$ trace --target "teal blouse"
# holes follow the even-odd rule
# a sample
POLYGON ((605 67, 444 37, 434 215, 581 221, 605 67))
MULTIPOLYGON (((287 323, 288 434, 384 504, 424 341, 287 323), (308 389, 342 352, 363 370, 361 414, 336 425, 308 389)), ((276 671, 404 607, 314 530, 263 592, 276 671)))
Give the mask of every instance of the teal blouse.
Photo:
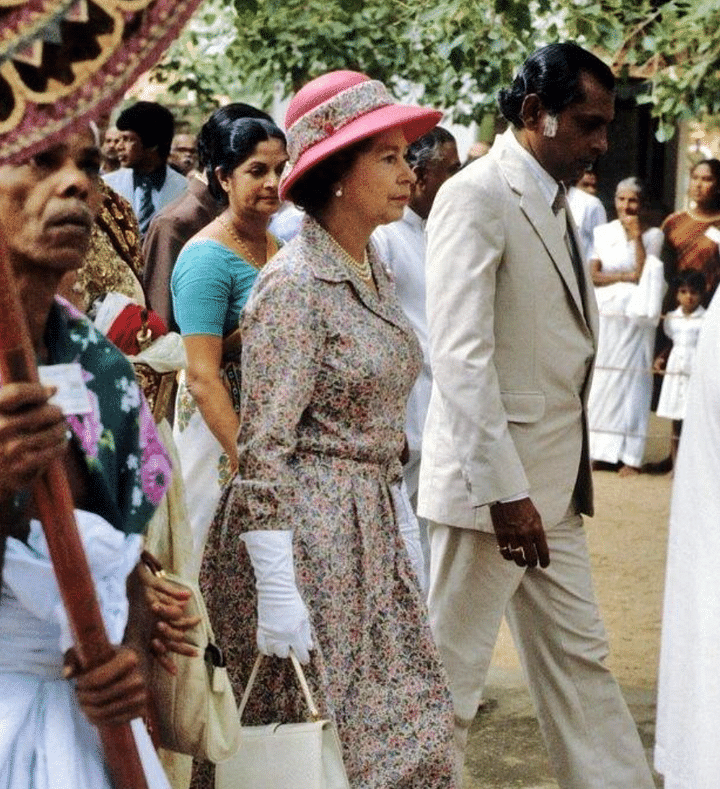
POLYGON ((223 337, 238 328, 240 314, 245 304, 258 273, 256 268, 228 248, 213 240, 202 239, 187 244, 180 253, 171 277, 171 290, 175 320, 183 335, 203 334, 223 337))

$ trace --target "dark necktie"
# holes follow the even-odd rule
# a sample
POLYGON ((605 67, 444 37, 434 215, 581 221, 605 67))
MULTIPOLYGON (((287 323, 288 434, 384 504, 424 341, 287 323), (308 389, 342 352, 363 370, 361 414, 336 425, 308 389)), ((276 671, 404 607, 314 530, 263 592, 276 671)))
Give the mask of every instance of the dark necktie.
POLYGON ((134 172, 133 177, 133 183, 134 189, 140 188, 141 192, 140 197, 140 203, 138 211, 138 222, 141 234, 144 235, 148 228, 150 222, 156 211, 152 201, 152 190, 160 191, 165 183, 166 173, 165 167, 162 167, 150 173, 142 173, 134 172))
POLYGON ((581 298, 584 306, 585 274, 583 270, 583 266, 582 259, 569 223, 569 209, 567 203, 564 187, 561 185, 551 206, 553 211, 560 226, 570 258, 572 262, 581 298))
POLYGON ((140 190, 141 188, 140 204, 138 214, 138 222, 140 231, 143 236, 146 233, 151 219, 155 211, 152 201, 152 184, 149 178, 145 177, 140 179, 140 190))

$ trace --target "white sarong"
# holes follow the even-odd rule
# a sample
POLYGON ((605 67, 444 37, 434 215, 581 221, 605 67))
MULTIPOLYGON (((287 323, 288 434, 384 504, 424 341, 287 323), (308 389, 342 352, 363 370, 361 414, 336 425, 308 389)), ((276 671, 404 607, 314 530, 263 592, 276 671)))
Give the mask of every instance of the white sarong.
MULTIPOLYGON (((73 643, 40 523, 32 520, 28 545, 11 537, 7 540, 0 604, 0 789, 112 789, 105 767, 97 729, 89 722, 79 706, 72 682, 62 679, 63 654, 73 643)), ((125 535, 97 515, 76 510, 76 518, 95 584, 109 639, 114 644, 121 643, 128 617, 126 579, 137 562, 142 543, 140 535, 125 535)), ((131 724, 145 772, 149 789, 170 789, 145 727, 139 719, 131 724)))

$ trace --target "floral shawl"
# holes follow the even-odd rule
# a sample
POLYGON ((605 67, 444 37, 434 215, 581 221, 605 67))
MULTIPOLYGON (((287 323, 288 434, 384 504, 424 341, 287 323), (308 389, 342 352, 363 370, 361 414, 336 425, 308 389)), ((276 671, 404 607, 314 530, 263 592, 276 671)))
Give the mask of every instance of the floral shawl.
POLYGON ((87 318, 62 299, 58 298, 51 309, 46 329, 46 342, 50 355, 49 364, 80 362, 93 407, 92 414, 67 417, 71 432, 85 458, 90 477, 92 510, 124 533, 142 533, 169 485, 172 469, 169 457, 157 434, 151 413, 136 381, 132 366, 122 353, 94 328, 87 318))

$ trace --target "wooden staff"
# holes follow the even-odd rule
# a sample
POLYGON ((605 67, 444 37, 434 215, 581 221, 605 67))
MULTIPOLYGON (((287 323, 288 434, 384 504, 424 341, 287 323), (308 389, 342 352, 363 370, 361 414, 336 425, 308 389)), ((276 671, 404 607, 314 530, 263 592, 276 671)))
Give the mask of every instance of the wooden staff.
MULTIPOLYGON (((76 651, 82 668, 91 669, 108 661, 115 653, 108 639, 87 560, 74 517, 74 508, 68 479, 62 461, 56 458, 44 474, 33 483, 33 492, 60 591, 73 635, 76 651)), ((0 377, 3 382, 39 382, 34 352, 14 277, 11 270, 4 241, 0 233, 0 377)), ((147 783, 131 728, 128 724, 99 727, 108 772, 115 789, 147 789, 147 783)))

